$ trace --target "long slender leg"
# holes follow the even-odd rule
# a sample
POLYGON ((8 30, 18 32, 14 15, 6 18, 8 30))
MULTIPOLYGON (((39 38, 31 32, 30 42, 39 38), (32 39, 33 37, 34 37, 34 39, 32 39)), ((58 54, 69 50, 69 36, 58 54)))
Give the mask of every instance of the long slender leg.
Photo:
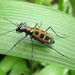
POLYGON ((39 24, 37 23, 36 23, 35 27, 39 24))
POLYGON ((28 23, 24 22, 25 26, 27 26, 27 24, 28 23))
POLYGON ((16 24, 9 20, 5 18, 2 20, 6 20, 12 23, 13 24, 17 27, 20 27, 16 25, 16 24))
POLYGON ((42 24, 42 21, 40 25, 37 23, 36 23, 35 27, 38 25, 40 28, 42 24))
POLYGON ((49 48, 53 49, 55 51, 66 58, 73 62, 75 62, 75 61, 74 61, 68 57, 61 53, 55 49, 47 45, 42 42, 42 44, 49 48))
POLYGON ((40 28, 42 25, 42 21, 39 26, 40 28))
POLYGON ((17 44, 25 38, 27 38, 25 37, 29 34, 26 34, 26 36, 19 40, 9 51, 4 54, 6 54, 12 50, 17 44))
POLYGON ((30 69, 32 75, 32 71, 33 59, 33 41, 31 37, 32 47, 32 54, 31 58, 32 56, 31 63, 31 71, 30 69))
POLYGON ((60 37, 65 38, 65 37, 60 36, 50 27, 48 27, 45 31, 45 32, 51 28, 51 29, 56 35, 60 37))

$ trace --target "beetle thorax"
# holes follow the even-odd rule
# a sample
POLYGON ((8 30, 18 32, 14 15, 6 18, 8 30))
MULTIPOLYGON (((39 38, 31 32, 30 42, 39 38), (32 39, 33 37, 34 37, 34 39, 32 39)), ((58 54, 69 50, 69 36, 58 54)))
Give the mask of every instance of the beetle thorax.
POLYGON ((34 33, 33 32, 34 29, 30 27, 29 27, 23 23, 20 23, 20 26, 15 30, 20 33, 24 32, 28 34, 34 33))

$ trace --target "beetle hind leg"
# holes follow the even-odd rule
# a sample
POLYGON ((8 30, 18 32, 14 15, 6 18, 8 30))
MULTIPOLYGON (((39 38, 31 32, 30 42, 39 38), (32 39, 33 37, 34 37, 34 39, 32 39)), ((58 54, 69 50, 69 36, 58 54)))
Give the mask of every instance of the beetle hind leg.
POLYGON ((62 38, 66 38, 64 37, 59 35, 51 28, 53 27, 48 27, 45 31, 45 32, 50 29, 58 36, 62 38))

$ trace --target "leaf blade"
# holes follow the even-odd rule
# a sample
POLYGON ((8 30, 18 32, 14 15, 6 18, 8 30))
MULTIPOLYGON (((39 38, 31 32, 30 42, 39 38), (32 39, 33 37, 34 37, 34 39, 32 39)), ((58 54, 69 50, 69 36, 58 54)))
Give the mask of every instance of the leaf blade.
MULTIPOLYGON (((14 27, 16 30, 16 27, 12 24, 4 20, 1 19, 6 18, 14 22, 19 22, 17 23, 23 22, 27 22, 27 25, 31 27, 32 23, 33 24, 33 28, 36 23, 38 23, 42 22, 43 24, 41 28, 39 29, 45 30, 50 26, 60 35, 67 36, 67 38, 60 38, 56 36, 53 32, 49 30, 48 33, 53 36, 55 40, 55 44, 53 44, 49 45, 59 51, 73 60, 75 59, 74 56, 75 58, 75 45, 74 47, 75 39, 74 41, 75 35, 74 31, 75 25, 74 27, 75 20, 74 18, 66 14, 56 10, 54 10, 44 6, 33 4, 25 2, 24 4, 24 2, 14 1, 1 1, 0 8, 1 6, 0 15, 1 13, 0 20, 1 20, 0 25, 0 34, 4 33, 4 32, 12 30, 14 27)), ((51 49, 48 48, 44 46, 39 42, 35 40, 33 40, 34 42, 34 55, 33 59, 37 61, 44 62, 51 64, 53 64, 70 69, 75 70, 75 67, 73 66, 75 63, 74 63, 70 61, 64 57, 62 57, 62 56, 51 49)), ((32 51, 32 44, 30 40, 29 39, 29 35, 27 38, 22 41, 9 53, 6 55, 11 55, 13 56, 25 58, 27 59, 31 59, 32 51)), ((20 34, 18 34, 14 31, 15 32, 12 32, 8 34, 1 36, 0 37, 0 53, 4 53, 8 51, 17 41, 23 37, 24 37, 25 34, 24 33, 20 34)))

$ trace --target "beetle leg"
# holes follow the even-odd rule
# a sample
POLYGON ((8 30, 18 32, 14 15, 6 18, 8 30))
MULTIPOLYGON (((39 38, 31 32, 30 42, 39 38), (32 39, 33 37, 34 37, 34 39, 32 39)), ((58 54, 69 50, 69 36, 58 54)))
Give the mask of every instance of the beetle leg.
POLYGON ((32 36, 29 38, 31 38, 32 46, 32 54, 31 58, 32 56, 31 65, 31 72, 32 74, 32 70, 33 58, 33 43, 32 36))
POLYGON ((50 29, 58 36, 62 38, 66 38, 64 37, 59 35, 50 27, 48 27, 45 31, 45 32, 50 29))
POLYGON ((37 23, 36 24, 34 27, 36 27, 38 24, 38 27, 41 27, 42 23, 42 21, 40 25, 37 23))
POLYGON ((27 24, 28 23, 24 22, 25 26, 27 26, 27 24))
POLYGON ((26 34, 26 36, 25 36, 16 43, 9 51, 4 54, 6 54, 12 50, 17 44, 25 38, 27 37, 28 34, 26 34))

